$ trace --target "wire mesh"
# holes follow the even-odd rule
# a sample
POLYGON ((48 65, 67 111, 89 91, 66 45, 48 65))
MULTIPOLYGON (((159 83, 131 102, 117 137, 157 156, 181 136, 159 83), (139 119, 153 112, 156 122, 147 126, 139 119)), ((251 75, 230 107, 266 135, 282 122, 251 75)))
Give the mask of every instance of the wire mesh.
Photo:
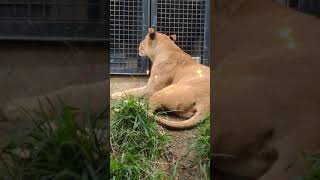
POLYGON ((209 64, 208 59, 208 4, 209 0, 125 0, 111 0, 110 5, 110 57, 110 72, 113 74, 147 74, 149 69, 149 61, 144 58, 139 57, 138 52, 139 43, 144 37, 150 24, 158 29, 156 30, 167 34, 177 34, 177 44, 185 51, 195 58, 199 62, 205 64, 209 64))
POLYGON ((146 17, 148 10, 148 5, 147 1, 143 0, 111 0, 110 5, 110 52, 111 56, 110 61, 110 72, 113 74, 147 74, 148 66, 148 62, 145 58, 141 58, 138 54, 138 49, 140 41, 144 38, 146 31, 147 21, 146 17))
POLYGON ((156 25, 157 31, 162 32, 166 34, 177 34, 177 40, 176 42, 178 46, 193 57, 197 62, 209 65, 208 56, 208 37, 207 39, 208 31, 208 0, 157 0, 156 9, 156 25))
POLYGON ((106 18, 105 14, 106 8, 106 0, 0 0, 0 39, 11 39, 54 40, 64 39, 77 40, 106 40, 105 27, 106 18))

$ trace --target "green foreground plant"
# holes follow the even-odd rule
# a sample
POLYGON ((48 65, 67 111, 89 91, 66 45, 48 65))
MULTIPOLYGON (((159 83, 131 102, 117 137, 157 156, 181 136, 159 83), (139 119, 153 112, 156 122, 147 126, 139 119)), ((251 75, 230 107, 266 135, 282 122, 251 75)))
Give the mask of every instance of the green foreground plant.
POLYGON ((196 162, 199 167, 201 171, 201 179, 209 179, 210 171, 210 114, 208 114, 198 126, 197 129, 197 133, 196 131, 194 142, 191 147, 195 150, 196 154, 195 162, 196 162))
POLYGON ((159 179, 164 178, 165 173, 160 170, 154 162, 160 159, 166 152, 167 143, 169 142, 169 138, 158 126, 154 117, 148 114, 149 106, 148 100, 134 97, 132 96, 128 96, 123 98, 111 108, 113 115, 111 122, 111 143, 112 147, 111 158, 111 166, 110 170, 112 179, 159 179))
POLYGON ((85 117, 79 122, 75 115, 77 111, 75 108, 62 104, 60 108, 55 108, 51 105, 51 111, 50 116, 44 111, 38 112, 32 118, 34 127, 30 133, 25 137, 21 138, 19 142, 11 142, 6 146, 1 148, 0 156, 6 175, 0 175, 6 179, 36 180, 40 179, 47 180, 64 180, 77 179, 81 180, 90 179, 107 179, 109 171, 109 162, 108 164, 109 150, 106 124, 102 119, 97 118, 95 114, 88 112, 84 113, 85 117))
POLYGON ((320 180, 320 153, 313 153, 311 154, 307 154, 305 158, 310 161, 312 162, 312 166, 305 176, 298 179, 301 180, 320 180))

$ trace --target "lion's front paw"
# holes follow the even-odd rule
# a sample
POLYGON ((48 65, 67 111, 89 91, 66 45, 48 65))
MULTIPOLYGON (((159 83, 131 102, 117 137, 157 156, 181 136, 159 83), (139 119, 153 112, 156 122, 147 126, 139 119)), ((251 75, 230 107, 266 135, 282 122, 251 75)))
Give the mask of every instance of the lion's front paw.
POLYGON ((111 96, 112 101, 113 100, 117 100, 122 99, 120 98, 124 96, 123 92, 115 92, 117 93, 113 93, 111 96))

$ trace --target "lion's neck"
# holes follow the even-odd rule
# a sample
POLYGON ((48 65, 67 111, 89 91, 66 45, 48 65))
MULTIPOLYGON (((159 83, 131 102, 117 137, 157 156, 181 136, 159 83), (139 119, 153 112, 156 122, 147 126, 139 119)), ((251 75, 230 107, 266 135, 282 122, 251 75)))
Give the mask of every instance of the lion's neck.
POLYGON ((171 44, 161 44, 156 48, 155 49, 149 56, 150 60, 153 62, 154 62, 158 59, 163 59, 165 55, 166 56, 171 56, 169 55, 173 53, 171 52, 178 52, 182 51, 178 46, 173 43, 171 44))
POLYGON ((179 48, 175 50, 169 49, 162 51, 158 51, 158 53, 151 58, 150 59, 154 65, 159 64, 175 64, 186 65, 190 65, 196 63, 189 54, 186 53, 179 48))

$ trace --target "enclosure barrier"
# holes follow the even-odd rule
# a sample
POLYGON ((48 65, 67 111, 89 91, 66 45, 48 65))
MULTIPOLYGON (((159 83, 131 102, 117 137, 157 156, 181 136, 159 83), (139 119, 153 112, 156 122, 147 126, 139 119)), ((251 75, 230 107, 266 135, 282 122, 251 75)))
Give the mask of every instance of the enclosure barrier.
POLYGON ((147 32, 148 27, 152 26, 158 31, 167 34, 177 34, 177 45, 194 58, 198 62, 204 64, 209 65, 208 57, 209 41, 209 0, 111 0, 110 5, 110 58, 110 70, 111 74, 149 74, 149 62, 147 59, 139 57, 138 52, 138 47, 141 40, 143 39, 147 32))
POLYGON ((65 40, 84 41, 106 41, 106 4, 107 0, 76 0, 78 1, 70 0, 0 0, 0 40, 28 40, 61 41, 65 40))

